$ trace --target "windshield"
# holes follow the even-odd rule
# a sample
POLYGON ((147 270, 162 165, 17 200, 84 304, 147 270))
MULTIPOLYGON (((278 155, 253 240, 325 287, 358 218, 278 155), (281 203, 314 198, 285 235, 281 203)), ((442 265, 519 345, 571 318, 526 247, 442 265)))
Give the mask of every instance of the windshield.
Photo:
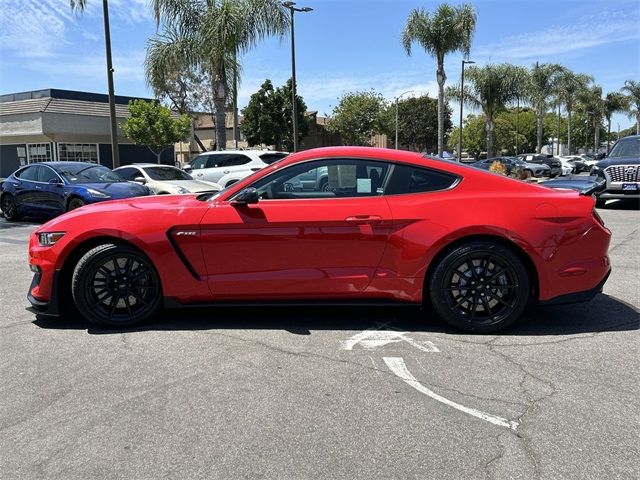
POLYGON ((608 157, 611 158, 640 157, 640 137, 635 137, 633 138, 625 139, 621 140, 615 144, 610 153, 608 157))
POLYGON ((97 183, 108 183, 121 182, 125 181, 116 174, 106 167, 98 165, 92 165, 81 164, 62 167, 57 167, 56 169, 70 184, 97 183))
POLYGON ((187 180, 192 180, 192 177, 185 172, 177 168, 171 167, 144 167, 144 170, 151 179, 159 181, 187 180))

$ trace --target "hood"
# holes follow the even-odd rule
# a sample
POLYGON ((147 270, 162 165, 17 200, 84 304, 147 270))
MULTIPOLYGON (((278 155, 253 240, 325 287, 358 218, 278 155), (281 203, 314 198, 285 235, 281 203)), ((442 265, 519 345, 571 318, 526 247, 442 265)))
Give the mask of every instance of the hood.
POLYGON ((598 168, 604 169, 610 166, 621 165, 640 165, 640 157, 622 157, 620 158, 606 158, 600 161, 595 164, 598 168))
POLYGON ((108 195, 114 199, 118 199, 149 195, 149 189, 142 185, 132 182, 115 182, 113 183, 92 183, 72 185, 72 187, 79 188, 89 188, 108 195))

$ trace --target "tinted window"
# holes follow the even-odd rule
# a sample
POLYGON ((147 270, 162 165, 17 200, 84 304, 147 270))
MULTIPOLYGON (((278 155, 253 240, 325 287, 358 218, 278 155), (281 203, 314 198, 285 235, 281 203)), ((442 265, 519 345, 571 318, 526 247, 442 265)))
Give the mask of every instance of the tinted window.
POLYGON ((218 154, 210 156, 209 162, 207 162, 207 168, 224 167, 228 167, 241 165, 249 163, 251 160, 251 158, 245 155, 239 154, 218 154))
POLYGON ((438 171, 398 164, 395 167, 388 186, 385 191, 385 194, 403 194, 435 191, 447 189, 453 185, 457 179, 456 176, 438 171))
POLYGON ((634 137, 636 138, 623 139, 616 143, 612 149, 609 155, 610 158, 640 157, 640 137, 634 137))
POLYGON ((154 180, 161 181, 186 180, 192 180, 192 177, 185 172, 177 168, 171 167, 144 167, 144 171, 146 172, 148 176, 154 180))
POLYGON ((201 169, 206 167, 207 166, 207 162, 211 156, 212 155, 199 155, 189 163, 194 170, 197 169, 201 169))
POLYGON ((38 174, 39 166, 30 166, 16 173, 16 177, 20 178, 21 180, 34 181, 38 181, 38 174))
POLYGON ((260 159, 267 164, 271 164, 284 158, 289 155, 286 153, 277 153, 273 152, 275 153, 266 153, 259 155, 260 159))
POLYGON ((136 177, 141 177, 142 175, 137 168, 129 167, 125 167, 127 168, 118 169, 118 170, 113 173, 115 173, 123 179, 129 181, 134 181, 136 177))
POLYGON ((53 180, 59 183, 60 179, 52 169, 45 166, 38 166, 38 181, 42 182, 47 183, 53 180))
POLYGON ((328 159, 293 165, 259 180, 252 185, 263 199, 288 199, 323 198, 377 196, 382 194, 382 186, 389 168, 389 163, 349 159, 328 159))
POLYGON ((106 183, 119 182, 123 181, 121 177, 104 166, 94 165, 80 164, 78 165, 71 165, 63 167, 57 167, 58 173, 65 177, 67 181, 73 184, 94 183, 106 183))

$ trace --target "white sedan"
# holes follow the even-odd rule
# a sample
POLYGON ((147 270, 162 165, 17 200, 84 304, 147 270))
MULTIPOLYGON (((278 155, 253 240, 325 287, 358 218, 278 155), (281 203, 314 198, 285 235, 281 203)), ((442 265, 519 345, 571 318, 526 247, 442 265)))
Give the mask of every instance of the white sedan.
POLYGON ((186 172, 174 166, 148 163, 150 164, 133 164, 117 168, 112 170, 123 179, 143 184, 153 191, 153 193, 158 195, 165 194, 185 194, 218 191, 223 188, 217 183, 200 180, 195 180, 186 172))

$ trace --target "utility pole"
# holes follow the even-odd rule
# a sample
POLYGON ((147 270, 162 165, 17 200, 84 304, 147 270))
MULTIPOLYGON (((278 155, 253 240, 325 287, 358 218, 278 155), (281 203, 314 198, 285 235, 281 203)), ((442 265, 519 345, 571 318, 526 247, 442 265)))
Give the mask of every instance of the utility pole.
POLYGON ((462 143, 463 136, 462 132, 463 122, 463 115, 464 93, 464 74, 465 64, 474 64, 475 61, 466 60, 462 59, 461 78, 460 106, 459 132, 458 151, 458 161, 461 162, 462 154, 462 143))
POLYGON ((112 149, 112 168, 116 168, 120 166, 117 134, 117 123, 115 107, 115 99, 113 75, 114 71, 112 61, 111 45, 109 21, 108 0, 103 0, 103 13, 105 36, 106 57, 107 67, 108 95, 110 118, 111 147, 112 149))

